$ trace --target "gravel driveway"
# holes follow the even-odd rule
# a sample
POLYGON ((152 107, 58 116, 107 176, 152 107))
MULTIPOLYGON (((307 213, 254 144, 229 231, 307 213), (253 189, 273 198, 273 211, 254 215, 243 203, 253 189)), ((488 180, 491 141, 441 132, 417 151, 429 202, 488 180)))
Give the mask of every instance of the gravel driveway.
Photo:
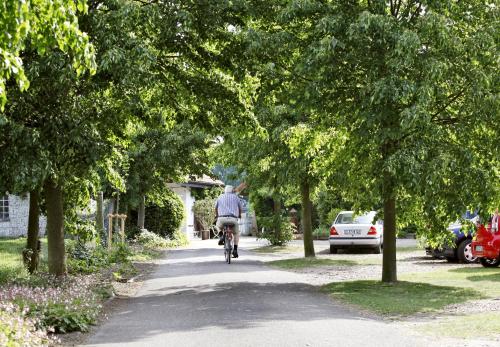
MULTIPOLYGON (((337 260, 346 260, 368 265, 344 266, 321 266, 289 270, 307 276, 307 282, 316 285, 321 285, 332 282, 351 280, 380 279, 382 275, 382 268, 381 266, 382 254, 373 254, 369 251, 358 250, 354 251, 345 251, 339 250, 339 254, 333 255, 329 253, 329 244, 327 240, 323 240, 314 242, 317 259, 318 258, 337 260)), ((409 251, 407 250, 418 246, 416 240, 412 239, 402 239, 397 241, 397 247, 403 250, 397 254, 397 267, 398 275, 407 273, 424 272, 430 272, 442 269, 448 269, 461 268, 465 265, 456 263, 450 263, 445 260, 433 259, 426 255, 424 250, 409 251)), ((303 257, 302 244, 302 240, 296 240, 291 243, 291 252, 271 253, 258 254, 259 260, 266 261, 303 257)), ((256 243, 248 239, 243 241, 250 244, 246 245, 254 249, 262 246, 262 241, 256 243)), ((470 264, 469 267, 482 267, 478 264, 470 264)))
MULTIPOLYGON (((318 286, 333 282, 374 279, 379 280, 382 275, 381 259, 382 255, 373 254, 368 251, 344 251, 340 250, 338 254, 333 255, 329 253, 329 244, 327 240, 320 241, 316 240, 314 244, 317 258, 344 260, 349 260, 363 264, 368 263, 372 265, 326 266, 319 266, 287 270, 304 276, 307 283, 318 286)), ((417 241, 413 239, 397 239, 397 247, 401 250, 397 255, 397 266, 398 276, 407 273, 430 272, 441 270, 459 269, 465 266, 469 268, 482 268, 481 264, 467 264, 451 263, 445 260, 435 259, 425 255, 425 250, 408 251, 417 246, 417 241)), ((500 298, 469 301, 465 304, 456 304, 446 307, 442 313, 454 314, 459 313, 470 313, 500 311, 500 298)), ((259 254, 258 259, 268 261, 303 257, 302 240, 291 241, 291 252, 259 254)), ((263 246, 265 242, 246 239, 247 247, 257 249, 263 246)))

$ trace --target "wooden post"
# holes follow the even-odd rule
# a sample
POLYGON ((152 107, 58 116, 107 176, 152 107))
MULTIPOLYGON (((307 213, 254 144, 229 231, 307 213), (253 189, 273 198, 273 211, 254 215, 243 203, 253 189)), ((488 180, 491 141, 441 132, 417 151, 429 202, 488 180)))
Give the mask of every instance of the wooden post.
POLYGON ((125 215, 120 215, 121 225, 121 229, 120 229, 122 241, 123 244, 125 241, 125 220, 127 216, 125 215))
POLYGON ((112 214, 108 214, 108 249, 111 249, 112 242, 112 238, 113 220, 113 216, 112 214))
MULTIPOLYGON (((113 217, 117 217, 119 216, 120 200, 120 193, 117 189, 116 206, 116 210, 113 217)), ((116 223, 115 232, 118 232, 119 230, 119 220, 120 219, 116 218, 116 223)))

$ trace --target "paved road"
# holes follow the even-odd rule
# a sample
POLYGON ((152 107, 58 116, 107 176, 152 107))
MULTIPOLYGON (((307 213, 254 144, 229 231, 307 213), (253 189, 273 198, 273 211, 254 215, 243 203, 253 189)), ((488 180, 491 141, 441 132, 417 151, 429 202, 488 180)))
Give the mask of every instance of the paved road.
POLYGON ((89 339, 85 346, 241 346, 419 346, 429 345, 429 341, 420 340, 407 331, 398 329, 393 325, 371 319, 334 302, 307 283, 297 274, 273 269, 262 264, 259 260, 260 255, 242 249, 239 257, 230 266, 224 263, 222 249, 216 245, 214 240, 195 242, 190 248, 171 251, 134 298, 128 299, 89 339))

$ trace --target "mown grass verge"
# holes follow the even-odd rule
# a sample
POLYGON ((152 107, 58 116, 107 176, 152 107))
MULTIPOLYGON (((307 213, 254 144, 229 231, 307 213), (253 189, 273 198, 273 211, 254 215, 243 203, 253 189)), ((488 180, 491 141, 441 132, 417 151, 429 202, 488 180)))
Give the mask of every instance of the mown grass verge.
POLYGON ((463 302, 465 298, 480 298, 481 294, 473 289, 457 287, 435 285, 427 283, 410 282, 402 281, 392 284, 388 284, 373 280, 364 280, 362 281, 336 282, 325 285, 321 287, 322 291, 329 294, 333 297, 376 313, 384 315, 410 315, 422 312, 430 312, 439 310, 448 305, 463 302))
POLYGON ((445 336, 457 338, 478 338, 476 337, 488 338, 500 336, 500 312, 484 312, 486 313, 481 313, 466 315, 462 315, 455 317, 449 317, 442 320, 427 323, 417 328, 418 331, 427 335, 440 336, 445 336))
POLYGON ((259 247, 251 250, 258 253, 292 253, 303 252, 303 247, 301 246, 292 245, 278 246, 273 246, 269 245, 267 246, 259 247))
POLYGON ((350 266, 359 265, 356 261, 341 259, 330 259, 311 257, 313 258, 297 258, 287 259, 281 260, 271 261, 266 264, 270 265, 275 266, 285 269, 297 269, 315 266, 350 266))
POLYGON ((25 277, 27 274, 26 270, 23 265, 22 258, 22 251, 26 245, 26 238, 19 238, 15 239, 0 239, 0 285, 7 282, 12 279, 18 277, 25 277))
MULTIPOLYGON (((487 297, 500 297, 500 272, 498 268, 484 268, 472 265, 464 265, 464 267, 455 269, 449 269, 431 272, 426 272, 402 274, 398 277, 402 280, 453 287, 472 289, 482 296, 487 297)), ((461 300, 469 299, 467 300, 477 299, 479 297, 468 297, 461 300)))
POLYGON ((397 253, 409 253, 421 251, 423 252, 425 250, 421 247, 417 246, 404 246, 402 247, 397 247, 397 253))

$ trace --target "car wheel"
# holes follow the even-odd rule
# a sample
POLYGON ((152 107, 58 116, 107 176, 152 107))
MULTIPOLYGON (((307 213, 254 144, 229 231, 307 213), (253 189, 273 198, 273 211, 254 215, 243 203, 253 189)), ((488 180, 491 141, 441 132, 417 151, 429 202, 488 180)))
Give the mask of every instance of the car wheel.
POLYGON ((331 245, 330 246, 330 254, 336 254, 338 253, 338 249, 331 245))
POLYGON ((374 254, 379 254, 381 253, 381 249, 382 247, 380 243, 378 246, 374 248, 374 254))
POLYGON ((460 262, 465 263, 472 263, 477 261, 477 257, 474 257, 472 253, 472 244, 471 246, 472 240, 470 239, 466 239, 462 241, 458 247, 457 252, 457 256, 460 262))
POLYGON ((457 258, 453 257, 446 257, 446 260, 449 262, 453 263, 457 261, 457 258))
POLYGON ((495 259, 489 258, 480 258, 480 262, 483 267, 498 267, 500 264, 500 257, 495 259))

